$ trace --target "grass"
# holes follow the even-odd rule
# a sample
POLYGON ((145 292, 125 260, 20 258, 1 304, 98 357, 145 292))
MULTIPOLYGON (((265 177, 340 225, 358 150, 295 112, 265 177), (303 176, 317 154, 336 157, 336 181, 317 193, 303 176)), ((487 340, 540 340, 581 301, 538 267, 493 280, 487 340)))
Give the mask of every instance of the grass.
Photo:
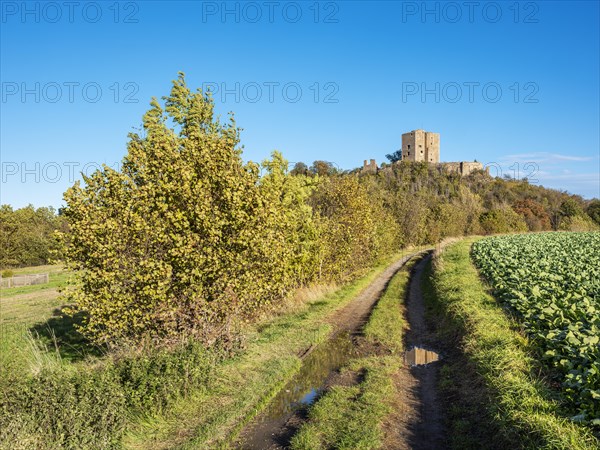
POLYGON ((76 331, 74 325, 82 320, 81 316, 70 317, 62 313, 63 302, 60 298, 59 289, 65 285, 72 274, 59 265, 48 265, 14 269, 14 275, 42 273, 50 273, 50 283, 13 288, 1 288, 0 293, 0 333, 2 337, 0 344, 0 362, 4 376, 9 371, 22 375, 30 371, 32 363, 35 368, 40 358, 58 358, 65 362, 74 362, 83 360, 88 356, 99 356, 102 352, 98 348, 91 345, 76 331))
POLYGON ((447 363, 441 370, 440 385, 449 413, 449 432, 453 448, 467 449, 474 448, 581 449, 598 449, 600 444, 588 430, 557 414, 558 404, 540 376, 540 365, 532 356, 532 345, 522 334, 519 326, 489 293, 470 259, 470 249, 473 238, 449 246, 437 257, 424 278, 424 291, 429 308, 438 319, 440 339, 449 343, 447 363))
POLYGON ((308 421, 292 439, 292 448, 296 450, 343 449, 367 449, 380 448, 383 441, 382 423, 391 409, 387 399, 396 394, 392 376, 401 366, 401 358, 394 356, 380 356, 353 360, 345 369, 365 374, 364 379, 356 386, 335 386, 311 408, 308 421))
MULTIPOLYGON (((246 423, 252 419, 301 366, 300 354, 308 348, 326 339, 332 330, 326 318, 348 303, 396 258, 390 258, 360 279, 338 289, 304 289, 287 305, 289 313, 280 310, 279 315, 247 330, 247 348, 231 359, 220 357, 218 351, 207 351, 195 345, 167 351, 133 352, 93 359, 86 358, 75 364, 65 357, 66 345, 58 343, 60 353, 54 351, 54 342, 64 338, 64 334, 51 335, 48 349, 44 350, 43 340, 31 331, 51 324, 52 319, 65 320, 60 316, 52 316, 52 307, 33 304, 49 291, 39 289, 24 303, 15 302, 15 314, 3 322, 3 331, 10 329, 2 343, 3 373, 1 386, 2 402, 0 409, 0 443, 11 443, 11 448, 198 448, 227 446, 246 423)), ((73 350, 86 353, 82 342, 73 342, 73 350)))
POLYGON ((55 293, 41 285, 31 291, 12 296, 8 304, 11 314, 2 316, 3 337, 0 349, 3 382, 0 387, 3 397, 0 413, 0 442, 11 442, 11 448, 203 448, 228 447, 239 432, 270 400, 301 367, 300 355, 308 348, 326 340, 332 330, 326 319, 347 304, 382 272, 394 258, 390 258, 360 279, 341 288, 303 289, 279 314, 247 330, 245 349, 232 358, 221 358, 217 351, 208 351, 192 346, 170 351, 128 352, 98 358, 73 329, 73 323, 56 308, 60 306, 55 293))
POLYGON ((368 322, 363 330, 366 338, 369 342, 381 345, 395 355, 403 352, 403 333, 405 326, 404 315, 402 310, 399 305, 399 301, 404 299, 410 276, 410 271, 419 259, 414 258, 409 261, 403 267, 391 280, 385 292, 374 308, 368 322))
POLYGON ((403 317, 402 304, 406 296, 409 280, 410 270, 420 258, 416 257, 412 259, 393 277, 384 293, 373 310, 364 330, 365 339, 378 350, 377 354, 354 359, 342 370, 356 372, 361 379, 357 385, 347 386, 335 386, 316 402, 309 412, 309 419, 292 439, 292 448, 296 450, 339 449, 374 449, 382 447, 384 438, 383 425, 392 410, 390 401, 399 394, 393 380, 393 375, 402 367, 403 361, 401 354, 402 350, 403 331, 406 325, 403 317))
POLYGON ((245 425, 251 421, 298 371, 301 366, 300 354, 312 345, 322 342, 330 335, 332 328, 326 321, 329 316, 347 304, 377 277, 391 263, 389 259, 362 278, 352 283, 296 308, 294 313, 281 316, 258 328, 249 335, 247 349, 235 358, 226 360, 216 366, 214 374, 204 388, 177 402, 165 414, 145 416, 132 426, 124 441, 125 447, 138 449, 189 448, 218 448, 230 445, 245 425))

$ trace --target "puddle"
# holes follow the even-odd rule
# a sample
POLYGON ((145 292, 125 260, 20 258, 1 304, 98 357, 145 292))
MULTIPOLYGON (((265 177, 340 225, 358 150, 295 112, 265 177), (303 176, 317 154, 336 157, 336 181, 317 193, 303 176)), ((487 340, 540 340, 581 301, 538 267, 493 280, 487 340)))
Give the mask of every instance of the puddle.
POLYGON ((258 423, 245 439, 242 448, 247 449, 258 449, 265 448, 265 443, 274 437, 272 433, 286 423, 294 413, 311 405, 322 392, 325 381, 331 373, 346 364, 353 357, 358 355, 349 332, 345 331, 340 333, 332 339, 319 345, 310 353, 306 356, 299 372, 274 398, 257 419, 258 423))
POLYGON ((262 414, 266 420, 272 420, 291 414, 299 408, 312 404, 320 392, 326 379, 331 372, 338 369, 343 365, 356 353, 351 336, 348 332, 342 332, 332 339, 319 345, 304 359, 303 364, 299 372, 276 396, 262 414))
POLYGON ((438 361, 440 358, 439 354, 433 351, 418 347, 414 347, 410 350, 405 352, 404 359, 406 365, 413 366, 426 365, 430 363, 438 361))

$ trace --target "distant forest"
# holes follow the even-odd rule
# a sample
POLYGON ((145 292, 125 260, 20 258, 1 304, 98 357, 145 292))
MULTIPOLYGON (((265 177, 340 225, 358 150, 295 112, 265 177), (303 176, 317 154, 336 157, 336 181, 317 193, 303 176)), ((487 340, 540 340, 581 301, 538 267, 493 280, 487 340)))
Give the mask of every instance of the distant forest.
MULTIPOLYGON (((585 200, 581 197, 507 178, 493 178, 481 171, 465 177, 422 163, 399 162, 386 166, 377 174, 360 174, 360 169, 341 172, 326 161, 315 161, 310 166, 301 162, 294 165, 288 175, 318 178, 322 181, 325 176, 332 185, 345 184, 341 179, 347 177, 355 178, 363 194, 381 204, 389 214, 382 220, 388 220, 396 228, 394 246, 420 245, 437 242, 444 237, 472 234, 488 234, 518 231, 570 230, 575 231, 593 230, 600 225, 600 199, 585 200)), ((57 210, 51 207, 35 208, 31 205, 18 209, 3 204, 0 208, 0 238, 3 248, 0 264, 2 269, 48 264, 52 259, 60 256, 58 245, 54 232, 66 229, 67 223, 57 210)), ((324 187, 313 192, 306 203, 312 206, 316 215, 321 210, 324 187)))

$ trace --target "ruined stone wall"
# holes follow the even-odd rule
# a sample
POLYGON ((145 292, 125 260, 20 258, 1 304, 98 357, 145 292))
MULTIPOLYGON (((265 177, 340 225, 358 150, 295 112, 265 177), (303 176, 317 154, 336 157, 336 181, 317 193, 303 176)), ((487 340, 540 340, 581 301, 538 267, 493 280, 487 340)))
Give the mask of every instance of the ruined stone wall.
POLYGON ((483 170, 483 165, 479 162, 444 162, 439 165, 447 170, 446 171, 453 173, 457 173, 463 176, 469 175, 471 173, 476 170, 483 170))
POLYGON ((483 170, 483 165, 479 162, 461 162, 461 175, 465 176, 468 175, 474 171, 479 170, 483 170))
POLYGON ((460 164, 459 162, 445 162, 440 164, 440 166, 446 169, 446 171, 453 173, 461 173, 461 169, 460 164))
POLYGON ((362 173, 376 173, 378 169, 378 167, 375 160, 371 159, 368 163, 367 160, 364 160, 363 168, 362 169, 362 173))

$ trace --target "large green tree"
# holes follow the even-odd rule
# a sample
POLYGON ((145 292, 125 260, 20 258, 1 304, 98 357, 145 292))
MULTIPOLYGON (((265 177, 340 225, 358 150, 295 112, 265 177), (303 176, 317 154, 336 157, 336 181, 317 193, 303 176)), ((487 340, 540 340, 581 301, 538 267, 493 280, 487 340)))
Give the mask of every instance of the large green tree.
MULTIPOLYGON (((78 310, 85 311, 89 317, 83 331, 98 341, 109 343, 124 339, 139 339, 143 336, 166 339, 188 334, 196 335, 209 342, 230 326, 230 320, 250 315, 261 305, 279 297, 286 281, 283 258, 291 258, 278 244, 289 225, 274 217, 285 205, 271 205, 268 200, 275 197, 269 184, 277 183, 280 160, 272 163, 264 185, 260 185, 259 168, 255 163, 243 163, 239 146, 239 133, 232 116, 226 125, 214 117, 214 105, 210 96, 200 91, 190 92, 181 73, 162 107, 156 99, 152 100, 150 110, 143 116, 143 132, 130 134, 127 156, 120 172, 105 166, 68 190, 65 194, 67 205, 64 211, 73 231, 68 237, 66 255, 69 266, 77 271, 81 282, 68 294, 78 310), (278 227, 276 231, 270 225, 275 222, 278 227)), ((281 202, 294 202, 284 196, 281 202)))

